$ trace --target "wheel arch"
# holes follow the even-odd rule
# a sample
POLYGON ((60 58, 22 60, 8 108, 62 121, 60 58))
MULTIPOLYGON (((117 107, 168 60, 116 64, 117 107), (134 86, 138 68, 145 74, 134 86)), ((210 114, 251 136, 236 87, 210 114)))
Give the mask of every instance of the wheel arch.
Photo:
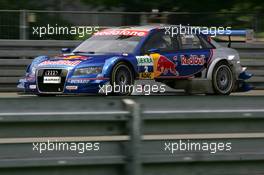
MULTIPOLYGON (((206 76, 208 80, 212 80, 213 78, 213 72, 216 65, 221 62, 228 64, 230 67, 231 65, 232 66, 228 60, 224 58, 217 58, 212 61, 212 62, 209 66, 209 68, 207 72, 206 76)), ((233 68, 231 67, 231 68, 233 72, 233 68)))
POLYGON ((137 70, 137 66, 131 61, 127 59, 125 59, 121 57, 114 57, 110 59, 109 59, 105 62, 103 70, 103 74, 107 77, 110 77, 114 67, 119 63, 122 62, 128 65, 131 70, 132 70, 134 77, 135 79, 138 75, 137 70))
POLYGON ((117 61, 111 68, 110 74, 111 73, 112 73, 114 66, 120 63, 123 63, 127 65, 132 71, 132 72, 135 80, 136 78, 138 75, 137 76, 137 71, 133 65, 130 61, 123 59, 121 59, 117 61))

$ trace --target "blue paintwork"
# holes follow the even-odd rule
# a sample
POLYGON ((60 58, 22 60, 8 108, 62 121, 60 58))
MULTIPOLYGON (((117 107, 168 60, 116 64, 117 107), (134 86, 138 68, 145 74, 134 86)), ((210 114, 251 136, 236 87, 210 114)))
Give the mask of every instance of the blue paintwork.
POLYGON ((239 81, 237 90, 235 91, 240 92, 246 92, 254 89, 254 87, 250 84, 242 80, 243 81, 239 81))
MULTIPOLYGON (((83 54, 78 55, 84 56, 90 59, 82 60, 82 62, 74 67, 70 66, 60 65, 53 65, 37 66, 42 62, 47 60, 56 61, 61 60, 57 58, 50 58, 46 56, 42 56, 36 57, 28 67, 27 69, 26 76, 19 80, 18 88, 24 90, 24 92, 29 93, 39 94, 39 91, 36 89, 29 89, 30 85, 37 85, 35 74, 34 70, 33 72, 34 67, 41 68, 54 68, 69 69, 69 71, 66 82, 64 87, 73 85, 78 86, 78 90, 67 90, 65 87, 63 93, 67 94, 70 93, 95 93, 99 91, 99 86, 103 86, 105 84, 109 82, 112 69, 117 63, 122 61, 128 63, 132 66, 136 76, 138 72, 137 64, 136 55, 140 55, 140 51, 143 44, 152 32, 151 30, 148 35, 144 37, 140 41, 132 54, 126 54, 121 53, 111 54, 89 54, 91 55, 83 54), (80 68, 91 67, 93 66, 98 66, 102 67, 102 71, 99 75, 92 74, 88 75, 76 76, 73 75, 75 69, 80 68), (84 83, 78 83, 75 81, 87 81, 84 83)), ((66 53, 69 49, 63 49, 66 53)))
MULTIPOLYGON (((75 85, 73 86, 78 86, 78 90, 69 90, 65 89, 64 92, 65 94, 70 93, 97 93, 99 89, 98 85, 102 86, 108 82, 110 78, 111 71, 116 63, 120 61, 125 61, 131 64, 135 72, 137 72, 137 61, 134 55, 130 54, 126 55, 118 54, 108 54, 106 55, 85 55, 88 59, 83 61, 79 64, 74 67, 70 66, 62 65, 52 65, 38 66, 38 68, 54 68, 69 69, 68 77, 66 81, 65 87, 75 85), (75 69, 89 67, 91 66, 98 66, 103 68, 101 74, 94 74, 78 76, 73 76, 75 69), (85 79, 90 81, 85 83, 72 83, 72 80, 78 81, 85 80, 85 79)), ((39 56, 34 59, 32 63, 28 66, 25 78, 20 79, 19 83, 17 87, 24 90, 26 92, 34 93, 38 94, 39 93, 37 89, 30 89, 29 86, 32 85, 36 85, 36 79, 34 75, 32 75, 33 67, 36 66, 42 62, 48 60, 57 61, 61 59, 55 59, 44 56, 39 56)))
MULTIPOLYGON (((136 57, 141 55, 141 49, 145 42, 147 40, 156 32, 160 30, 155 28, 149 31, 147 36, 143 37, 134 50, 134 52, 130 54, 117 53, 105 54, 88 54, 80 53, 76 56, 82 56, 82 59, 66 59, 61 56, 54 57, 40 56, 36 57, 28 67, 24 78, 20 79, 17 87, 24 90, 24 92, 29 93, 39 94, 38 88, 29 88, 35 85, 37 87, 36 70, 46 68, 52 69, 53 68, 68 69, 68 73, 65 84, 63 94, 67 94, 74 93, 74 94, 83 93, 97 93, 99 89, 99 86, 103 86, 104 84, 108 83, 111 77, 111 72, 114 66, 119 62, 127 62, 133 69, 137 78, 139 73, 144 71, 146 67, 142 66, 138 66, 138 63, 136 57), (79 68, 93 67, 92 66, 102 67, 102 72, 98 74, 93 74, 77 76, 74 76, 74 71, 79 68), (80 61, 80 63, 74 66, 66 65, 62 64, 50 65, 40 65, 45 61, 61 61, 80 61), (69 86, 78 86, 78 90, 69 90, 65 88, 65 87, 69 86)), ((178 74, 172 74, 172 72, 164 73, 161 74, 161 77, 168 77, 172 76, 181 77, 188 77, 200 72, 205 68, 204 65, 182 65, 180 59, 181 55, 185 55, 188 59, 191 55, 204 56, 205 62, 208 63, 210 58, 210 49, 197 49, 195 50, 187 50, 177 51, 174 53, 164 53, 160 52, 159 54, 166 57, 174 64, 178 74)), ((154 66, 148 66, 148 71, 154 71, 154 66)), ((70 54, 67 56, 74 56, 74 54, 70 54)), ((68 51, 66 48, 64 51, 68 51)))
POLYGON ((241 73, 240 72, 239 79, 241 79, 246 80, 251 78, 251 77, 254 75, 245 71, 241 73))

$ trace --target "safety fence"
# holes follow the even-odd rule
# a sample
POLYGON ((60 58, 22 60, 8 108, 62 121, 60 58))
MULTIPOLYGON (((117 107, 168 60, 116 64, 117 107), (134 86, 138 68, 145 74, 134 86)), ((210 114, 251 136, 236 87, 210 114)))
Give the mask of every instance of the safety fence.
POLYGON ((264 131, 263 127, 264 121, 263 98, 247 98, 247 102, 239 97, 222 98, 218 99, 207 97, 201 102, 200 98, 179 97, 178 99, 168 97, 127 99, 113 98, 106 98, 102 99, 93 97, 87 98, 62 97, 58 98, 34 99, 30 98, 12 99, 0 98, 0 170, 1 174, 23 175, 38 174, 58 174, 121 175, 142 175, 203 174, 207 175, 218 174, 228 175, 233 174, 243 175, 248 174, 264 174, 264 169, 264 131), (54 144, 64 144, 64 149, 59 149, 54 144), (66 144, 78 145, 70 149, 66 144), (89 145, 83 150, 82 143, 89 145), (191 110, 186 104, 194 106, 191 110), (202 148, 200 144, 207 145, 202 148), (191 147, 190 143, 196 145, 191 147))

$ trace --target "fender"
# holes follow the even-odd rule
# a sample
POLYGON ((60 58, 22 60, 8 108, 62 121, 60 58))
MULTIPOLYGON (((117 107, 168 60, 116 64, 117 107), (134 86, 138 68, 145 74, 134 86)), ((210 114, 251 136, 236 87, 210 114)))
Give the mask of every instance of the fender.
POLYGON ((49 57, 47 56, 39 56, 35 58, 34 58, 32 62, 32 65, 36 65, 40 63, 49 59, 49 57))
POLYGON ((224 60, 228 62, 229 66, 230 65, 230 61, 226 60, 228 59, 222 58, 217 58, 213 60, 209 66, 209 68, 207 72, 206 76, 208 80, 212 80, 212 76, 213 72, 214 69, 216 64, 220 61, 224 60))
POLYGON ((33 74, 35 70, 32 69, 34 68, 39 64, 44 61, 48 60, 50 58, 47 56, 39 56, 35 58, 34 58, 32 62, 28 67, 27 70, 28 72, 26 73, 31 73, 32 70, 33 72, 33 74))
POLYGON ((137 59, 136 61, 135 57, 120 57, 116 56, 118 57, 112 57, 106 60, 104 65, 103 68, 102 73, 104 77, 110 77, 111 73, 111 72, 113 68, 118 62, 122 61, 127 62, 132 65, 134 71, 137 75, 137 59))

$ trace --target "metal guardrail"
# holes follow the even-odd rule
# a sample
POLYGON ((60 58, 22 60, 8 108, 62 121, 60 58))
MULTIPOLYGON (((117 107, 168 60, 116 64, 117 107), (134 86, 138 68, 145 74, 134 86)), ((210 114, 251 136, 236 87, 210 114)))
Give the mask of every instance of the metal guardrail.
POLYGON ((130 175, 191 174, 242 174, 263 174, 264 152, 264 119, 263 98, 247 98, 248 107, 245 107, 245 101, 241 97, 223 98, 218 99, 221 103, 213 98, 205 97, 209 106, 204 106, 198 98, 150 98, 127 99, 122 101, 118 98, 107 98, 103 100, 96 98, 67 98, 32 99, 28 98, 14 99, 0 99, 0 174, 57 174, 90 174, 94 175, 105 174, 111 175, 126 174, 130 175), (81 154, 68 151, 60 152, 46 152, 40 153, 32 150, 32 143, 40 143, 47 142, 47 140, 59 142, 100 142, 100 150, 88 152, 81 154), (212 153, 204 151, 178 151, 171 153, 165 150, 165 143, 174 143, 180 140, 210 142, 232 142, 232 151, 212 153), (228 109, 217 106, 222 103, 228 105, 228 109), (189 109, 187 104, 193 105, 193 109, 189 109))
MULTIPOLYGON (((38 55, 46 55, 51 56, 56 54, 60 54, 61 47, 62 48, 73 48, 75 47, 83 41, 75 40, 21 40, 0 40, 0 58, 20 58, 18 57, 31 58, 35 57, 38 55)), ((232 43, 232 47, 238 50, 242 58, 253 59, 262 59, 264 55, 264 44, 262 43, 232 43)), ((219 44, 227 45, 227 43, 221 43, 219 44)))
MULTIPOLYGON (((191 24, 195 26, 223 26, 230 25, 234 29, 252 29, 256 32, 256 36, 263 31, 263 13, 233 12, 163 12, 159 12, 155 10, 152 12, 130 12, 114 11, 116 12, 108 11, 103 12, 89 11, 65 11, 43 10, 0 10, 0 32, 0 39, 62 39, 76 39, 78 35, 45 36, 40 38, 33 34, 34 29, 31 27, 40 26, 46 26, 48 20, 50 25, 69 26, 81 25, 88 26, 116 26, 139 25, 144 25, 150 23, 182 24, 187 25, 191 24), (239 17, 244 16, 249 20, 243 22, 241 27, 239 17), (111 20, 107 20, 110 16, 111 20), (199 16, 199 19, 194 17, 199 16), (74 20, 78 18, 78 21, 74 20)), ((249 31, 246 36, 245 40, 251 40, 253 35, 252 36, 249 31)), ((262 38, 255 38, 260 40, 262 38)))
MULTIPOLYGON (((59 54, 61 49, 66 47, 73 48, 78 45, 82 41, 69 41, 47 40, 1 40, 0 43, 0 91, 5 92, 16 92, 17 90, 16 86, 20 77, 24 76, 25 72, 26 66, 30 64, 32 60, 29 58, 33 58, 38 55, 46 55, 50 56, 54 55, 59 54)), ((249 71, 255 75, 248 81, 257 89, 264 89, 264 44, 248 43, 241 43, 243 44, 236 43, 232 43, 232 47, 236 48, 239 52, 242 58, 242 65, 248 67, 249 71)))

